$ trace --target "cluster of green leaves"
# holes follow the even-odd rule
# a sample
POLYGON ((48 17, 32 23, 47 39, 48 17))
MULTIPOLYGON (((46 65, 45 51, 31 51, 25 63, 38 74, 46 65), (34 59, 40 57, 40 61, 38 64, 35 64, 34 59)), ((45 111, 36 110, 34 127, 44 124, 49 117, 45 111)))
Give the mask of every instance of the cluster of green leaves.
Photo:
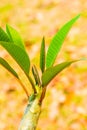
POLYGON ((69 61, 58 64, 55 66, 53 66, 53 65, 58 54, 61 48, 65 38, 66 38, 67 35, 72 26, 80 16, 81 15, 78 15, 72 19, 68 22, 56 33, 52 39, 47 51, 47 55, 45 57, 45 40, 43 39, 42 41, 40 61, 40 67, 43 73, 42 74, 42 86, 44 86, 48 85, 49 82, 60 72, 64 69, 69 66, 73 63, 77 61, 76 60, 72 61, 69 61), (46 71, 45 69, 46 67, 46 71))
MULTIPOLYGON (((55 35, 52 39, 46 54, 45 47, 45 38, 43 37, 41 45, 40 56, 40 68, 42 73, 41 77, 40 77, 37 69, 35 65, 32 68, 32 72, 35 80, 35 84, 34 82, 30 76, 29 74, 30 68, 30 59, 25 49, 24 43, 23 42, 19 34, 15 29, 8 25, 6 25, 6 33, 1 27, 0 30, 0 45, 6 49, 7 51, 15 60, 24 72, 25 74, 28 78, 30 82, 33 87, 33 88, 36 93, 35 86, 36 85, 37 85, 41 87, 47 86, 50 81, 60 72, 64 69, 72 64, 72 63, 77 61, 78 60, 64 62, 56 65, 57 66, 53 66, 53 65, 58 54, 67 35, 72 26, 76 21, 79 17, 81 15, 78 15, 72 19, 63 26, 55 35)), ((6 60, 0 57, 0 64, 3 66, 10 72, 19 80, 20 80, 18 75, 12 67, 8 64, 6 60)))

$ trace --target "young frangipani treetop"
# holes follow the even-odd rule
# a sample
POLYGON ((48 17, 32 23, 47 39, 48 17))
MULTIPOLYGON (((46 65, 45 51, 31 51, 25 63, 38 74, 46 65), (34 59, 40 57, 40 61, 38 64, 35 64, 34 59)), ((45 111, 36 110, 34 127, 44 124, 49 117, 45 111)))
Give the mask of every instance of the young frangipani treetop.
POLYGON ((24 43, 19 34, 14 28, 7 24, 6 27, 6 33, 1 27, 0 30, 0 44, 13 58, 18 64, 21 68, 31 84, 33 91, 31 95, 29 95, 29 93, 26 88, 26 87, 21 80, 19 75, 17 73, 6 60, 1 57, 0 58, 0 64, 6 68, 9 72, 15 76, 18 81, 19 81, 27 95, 29 102, 29 103, 25 112, 19 128, 19 130, 35 130, 37 125, 38 117, 39 119, 41 105, 45 95, 47 86, 54 77, 67 67, 68 67, 73 63, 79 61, 79 59, 77 60, 66 61, 59 64, 54 65, 54 63, 65 39, 72 26, 77 20, 80 16, 80 14, 79 14, 68 22, 56 33, 52 39, 48 48, 47 52, 46 53, 45 46, 45 37, 42 38, 40 53, 40 63, 39 67, 41 71, 41 75, 40 76, 38 69, 37 71, 37 67, 30 62, 30 59, 27 53, 24 43), (33 78, 30 74, 30 70, 32 72, 33 76, 33 78), (29 69, 32 68, 31 70, 29 69), (30 67, 31 66, 33 67, 30 67))

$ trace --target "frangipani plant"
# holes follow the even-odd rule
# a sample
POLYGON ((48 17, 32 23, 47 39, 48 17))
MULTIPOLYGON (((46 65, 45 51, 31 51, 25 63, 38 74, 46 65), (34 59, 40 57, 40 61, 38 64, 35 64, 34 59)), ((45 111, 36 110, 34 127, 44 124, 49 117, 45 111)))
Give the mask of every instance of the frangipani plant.
POLYGON ((25 111, 18 130, 36 130, 36 128, 41 111, 41 107, 43 99, 44 99, 47 87, 51 80, 64 69, 67 67, 71 66, 70 65, 79 60, 74 60, 63 62, 54 66, 54 63, 57 56, 68 33, 72 26, 80 16, 79 14, 68 22, 56 33, 51 41, 46 54, 45 47, 45 38, 43 37, 41 45, 40 56, 40 66, 41 74, 40 76, 36 66, 34 65, 33 64, 32 69, 33 79, 29 73, 30 72, 30 68, 31 62, 30 64, 30 59, 27 53, 23 42, 19 34, 15 29, 8 25, 6 25, 6 33, 1 27, 0 30, 0 45, 7 50, 7 51, 13 58, 18 64, 21 68, 31 84, 33 90, 31 95, 29 95, 29 93, 26 88, 28 87, 24 85, 16 71, 10 66, 6 60, 1 57, 0 58, 0 64, 6 68, 9 72, 15 76, 15 77, 20 83, 24 90, 26 94, 28 99, 28 103, 27 107, 25 111))

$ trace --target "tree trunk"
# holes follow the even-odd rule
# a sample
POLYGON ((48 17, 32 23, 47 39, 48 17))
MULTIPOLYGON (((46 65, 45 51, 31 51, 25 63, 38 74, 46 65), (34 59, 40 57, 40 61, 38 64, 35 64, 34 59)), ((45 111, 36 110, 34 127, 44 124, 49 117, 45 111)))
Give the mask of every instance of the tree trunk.
POLYGON ((36 130, 36 128, 38 121, 41 111, 41 104, 39 103, 39 99, 38 95, 32 94, 34 95, 30 96, 29 100, 29 104, 28 104, 24 114, 23 119, 22 119, 18 130, 36 130))

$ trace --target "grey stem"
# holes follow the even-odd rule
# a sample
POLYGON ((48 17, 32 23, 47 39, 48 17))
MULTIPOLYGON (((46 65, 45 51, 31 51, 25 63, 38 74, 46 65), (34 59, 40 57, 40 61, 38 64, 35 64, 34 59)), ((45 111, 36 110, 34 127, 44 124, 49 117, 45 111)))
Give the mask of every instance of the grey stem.
POLYGON ((33 94, 33 95, 30 96, 29 100, 29 104, 28 104, 23 117, 22 119, 18 130, 36 130, 37 125, 38 121, 41 111, 41 105, 39 104, 39 100, 38 95, 33 94))

